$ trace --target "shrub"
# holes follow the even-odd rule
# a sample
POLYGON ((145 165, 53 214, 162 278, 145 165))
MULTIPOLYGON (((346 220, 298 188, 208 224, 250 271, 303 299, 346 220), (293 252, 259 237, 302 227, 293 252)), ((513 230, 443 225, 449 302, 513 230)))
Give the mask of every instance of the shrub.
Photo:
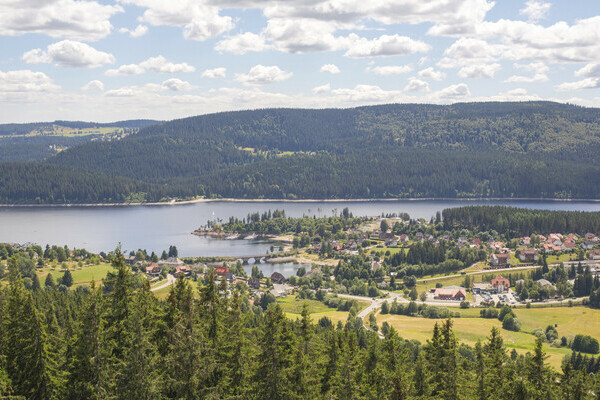
POLYGON ((460 306, 461 309, 468 309, 470 307, 470 303, 467 301, 461 301, 460 306))
POLYGON ((574 339, 571 348, 575 351, 583 352, 587 353, 596 354, 600 351, 599 344, 598 340, 588 335, 577 334, 574 339))
POLYGON ((521 326, 521 322, 515 317, 514 318, 512 314, 507 314, 503 320, 502 324, 504 329, 505 329, 517 332, 520 331, 521 326))

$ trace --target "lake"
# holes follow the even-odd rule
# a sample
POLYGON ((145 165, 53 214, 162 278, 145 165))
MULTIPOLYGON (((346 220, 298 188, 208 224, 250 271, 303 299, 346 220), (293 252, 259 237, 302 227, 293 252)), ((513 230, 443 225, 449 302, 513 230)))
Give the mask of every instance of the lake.
POLYGON ((408 212, 411 217, 428 219, 444 208, 472 205, 507 205, 528 208, 560 210, 600 211, 600 202, 586 201, 563 202, 559 201, 542 201, 418 200, 395 200, 391 201, 331 201, 290 202, 274 201, 240 202, 219 201, 170 206, 78 207, 0 207, 0 242, 33 242, 41 245, 54 244, 87 249, 93 252, 113 250, 120 243, 126 252, 140 248, 159 253, 171 245, 176 245, 180 256, 234 256, 263 254, 271 247, 269 243, 247 240, 224 240, 193 236, 190 232, 216 218, 228 219, 231 215, 243 219, 248 213, 284 209, 289 217, 306 215, 327 216, 340 212, 346 206, 355 216, 376 216, 385 213, 408 212))

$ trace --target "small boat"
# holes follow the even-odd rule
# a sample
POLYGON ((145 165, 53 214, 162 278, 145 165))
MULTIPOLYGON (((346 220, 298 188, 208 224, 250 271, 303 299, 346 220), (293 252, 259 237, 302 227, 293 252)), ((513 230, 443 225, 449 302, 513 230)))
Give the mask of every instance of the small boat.
POLYGON ((234 240, 239 238, 239 234, 234 234, 230 235, 226 237, 225 236, 225 240, 234 240))
POLYGON ((247 240, 253 240, 257 238, 257 235, 253 233, 254 234, 251 234, 245 237, 244 239, 247 240))

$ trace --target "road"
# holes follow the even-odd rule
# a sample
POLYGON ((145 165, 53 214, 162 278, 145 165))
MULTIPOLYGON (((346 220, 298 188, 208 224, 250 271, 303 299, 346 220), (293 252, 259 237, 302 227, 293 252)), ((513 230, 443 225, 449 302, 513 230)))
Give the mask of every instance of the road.
POLYGON ((166 287, 173 285, 176 280, 176 279, 173 275, 169 274, 167 274, 166 278, 166 282, 162 283, 162 284, 151 289, 151 291, 157 291, 166 287))

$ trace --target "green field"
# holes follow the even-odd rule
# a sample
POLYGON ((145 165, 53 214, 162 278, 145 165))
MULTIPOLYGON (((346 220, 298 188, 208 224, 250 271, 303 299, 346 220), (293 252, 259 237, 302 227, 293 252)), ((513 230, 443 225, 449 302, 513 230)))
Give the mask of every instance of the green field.
MULTIPOLYGON (((522 354, 532 350, 536 338, 528 332, 539 327, 543 328, 551 324, 557 324, 557 329, 560 336, 567 336, 579 333, 591 335, 600 340, 600 311, 584 307, 554 307, 556 308, 528 309, 518 309, 514 311, 523 324, 521 332, 514 332, 502 329, 500 320, 494 319, 477 318, 480 309, 460 310, 462 318, 454 319, 454 328, 457 338, 466 344, 473 345, 479 340, 484 341, 494 326, 500 329, 503 338, 508 349, 515 349, 522 354)), ((416 339, 423 343, 431 337, 433 326, 437 320, 395 315, 378 315, 377 319, 379 326, 385 321, 395 328, 403 338, 411 340, 416 339)), ((559 368, 563 357, 571 352, 569 348, 555 348, 546 344, 545 349, 549 356, 549 362, 554 368, 559 368)))
MULTIPOLYGON (((321 302, 316 300, 298 299, 294 296, 288 296, 286 297, 278 298, 277 301, 280 305, 286 316, 291 319, 294 320, 299 318, 303 308, 303 304, 307 304, 312 318, 313 322, 317 322, 321 317, 328 317, 335 324, 339 321, 345 322, 347 320, 349 313, 344 311, 338 311, 334 308, 330 308, 321 302)), ((359 302, 359 311, 368 305, 366 302, 359 302)))
MULTIPOLYGON (((80 268, 78 267, 72 267, 70 268, 73 279, 73 286, 85 285, 89 285, 93 279, 99 284, 102 279, 106 277, 107 273, 113 270, 112 264, 103 263, 98 265, 84 266, 80 268)), ((52 269, 47 267, 37 271, 38 277, 43 285, 44 280, 49 272, 56 281, 64 275, 64 270, 60 268, 52 269)))

